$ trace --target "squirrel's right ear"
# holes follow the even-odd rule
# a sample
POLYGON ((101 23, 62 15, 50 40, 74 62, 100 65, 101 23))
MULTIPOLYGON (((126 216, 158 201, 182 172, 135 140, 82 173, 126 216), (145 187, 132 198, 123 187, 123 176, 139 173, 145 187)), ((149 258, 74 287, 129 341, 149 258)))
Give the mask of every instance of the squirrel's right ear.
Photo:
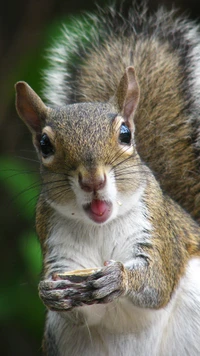
POLYGON ((118 111, 123 117, 130 127, 133 126, 133 116, 135 112, 139 102, 140 92, 139 85, 136 76, 134 68, 130 66, 125 69, 125 70, 124 74, 121 79, 115 95, 113 99, 114 103, 114 104, 117 108, 118 111))
POLYGON ((16 83, 15 87, 16 91, 16 109, 20 118, 22 119, 29 129, 33 135, 36 135, 42 132, 42 128, 45 124, 45 119, 47 115, 48 109, 40 98, 29 85, 25 82, 21 81, 16 83))

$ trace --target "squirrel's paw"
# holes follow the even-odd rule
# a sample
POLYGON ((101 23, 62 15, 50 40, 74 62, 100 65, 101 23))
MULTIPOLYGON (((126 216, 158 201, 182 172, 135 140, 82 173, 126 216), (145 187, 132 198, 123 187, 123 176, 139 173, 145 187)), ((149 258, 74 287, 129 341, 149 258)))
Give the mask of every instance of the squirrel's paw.
POLYGON ((115 262, 106 262, 104 267, 99 271, 94 273, 81 282, 78 283, 67 280, 58 280, 48 279, 40 282, 39 287, 39 294, 44 303, 49 309, 59 311, 68 311, 75 307, 79 307, 85 305, 89 305, 110 302, 126 293, 127 285, 127 272, 123 264, 119 262, 115 262))
MULTIPOLYGON (((48 279, 41 281, 39 284, 39 295, 45 305, 50 309, 56 311, 66 311, 70 310, 74 307, 83 305, 80 301, 74 299, 75 294, 79 293, 74 286, 74 284, 67 280, 60 280, 56 281, 52 279, 48 279)), ((79 284, 79 289, 80 287, 80 282, 79 284)))
POLYGON ((90 304, 101 303, 106 303, 111 302, 115 299, 123 295, 125 295, 128 283, 128 279, 127 272, 124 266, 121 262, 109 261, 104 263, 105 267, 100 270, 92 275, 85 283, 86 285, 88 301, 90 301, 90 304))

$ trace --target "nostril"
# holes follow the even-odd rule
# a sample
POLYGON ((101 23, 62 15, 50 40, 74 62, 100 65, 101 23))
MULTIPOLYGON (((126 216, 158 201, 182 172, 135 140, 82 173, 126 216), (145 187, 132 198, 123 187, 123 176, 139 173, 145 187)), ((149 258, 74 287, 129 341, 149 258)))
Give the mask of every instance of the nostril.
POLYGON ((104 174, 103 178, 98 179, 100 180, 97 179, 95 186, 96 185, 95 189, 96 188, 95 190, 103 189, 106 183, 106 175, 104 174))
POLYGON ((79 173, 78 178, 79 184, 81 188, 82 189, 87 192, 89 192, 93 191, 93 185, 88 179, 84 179, 81 173, 79 173))
POLYGON ((78 175, 78 181, 81 186, 82 180, 82 174, 80 172, 78 175))

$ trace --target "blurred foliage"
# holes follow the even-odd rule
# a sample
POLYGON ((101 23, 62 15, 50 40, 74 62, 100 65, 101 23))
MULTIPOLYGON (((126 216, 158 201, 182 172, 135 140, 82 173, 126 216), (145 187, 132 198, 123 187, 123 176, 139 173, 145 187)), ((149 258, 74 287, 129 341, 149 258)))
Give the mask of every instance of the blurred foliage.
MULTIPOLYGON (((17 248, 20 261, 20 265, 13 265, 11 270, 6 272, 6 278, 4 284, 4 289, 0 299, 0 323, 6 322, 6 324, 13 323, 17 320, 18 328, 24 329, 38 340, 37 346, 41 344, 44 323, 45 309, 38 296, 38 284, 42 267, 42 260, 40 246, 33 224, 36 204, 40 189, 40 176, 33 171, 30 158, 30 163, 18 158, 14 158, 7 155, 2 155, 0 159, 0 182, 4 189, 9 192, 11 199, 8 204, 14 204, 21 217, 27 224, 31 228, 25 228, 17 238, 17 248)), ((36 51, 27 53, 22 59, 13 76, 20 80, 26 80, 40 95, 42 86, 41 73, 47 64, 44 48, 48 48, 52 42, 52 38, 54 40, 60 36, 63 22, 67 25, 68 20, 64 18, 54 22, 41 34, 42 38, 40 44, 36 51)), ((29 158, 25 157, 29 162, 29 158)), ((15 233, 14 225, 13 229, 15 233)))
MULTIPOLYGON (((33 330, 38 327, 42 326, 44 317, 44 309, 38 297, 36 290, 42 265, 41 260, 41 255, 40 246, 35 233, 31 230, 28 230, 18 237, 18 248, 22 263, 21 269, 15 268, 12 274, 7 281, 7 285, 1 297, 0 304, 0 321, 6 320, 7 322, 18 316, 20 321, 26 324, 27 327, 33 330), (30 283, 26 282, 22 284, 22 272, 25 271, 23 278, 27 279, 30 283)), ((32 172, 30 173, 26 165, 9 157, 0 157, 0 167, 2 167, 0 174, 0 181, 10 193, 14 200, 17 207, 18 211, 22 212, 23 218, 30 223, 33 219, 36 201, 39 192, 38 185, 38 178, 32 172)))

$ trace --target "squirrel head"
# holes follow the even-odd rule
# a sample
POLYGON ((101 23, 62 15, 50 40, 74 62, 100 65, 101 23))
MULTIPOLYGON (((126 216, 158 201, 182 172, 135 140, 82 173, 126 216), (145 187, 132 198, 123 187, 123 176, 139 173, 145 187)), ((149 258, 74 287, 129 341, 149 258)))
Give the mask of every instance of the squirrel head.
MULTIPOLYGON (((43 194, 53 206, 63 214, 84 220, 86 216, 93 223, 105 223, 120 214, 119 205, 129 199, 131 193, 136 191, 141 184, 141 163, 134 145, 134 114, 139 101, 139 87, 133 67, 127 67, 114 96, 106 103, 78 103, 55 108, 47 107, 36 93, 24 82, 17 82, 16 87, 16 108, 19 115, 32 133, 33 142, 41 162, 41 169, 43 184, 43 194)), ((126 206, 120 212, 126 211, 126 206)))

